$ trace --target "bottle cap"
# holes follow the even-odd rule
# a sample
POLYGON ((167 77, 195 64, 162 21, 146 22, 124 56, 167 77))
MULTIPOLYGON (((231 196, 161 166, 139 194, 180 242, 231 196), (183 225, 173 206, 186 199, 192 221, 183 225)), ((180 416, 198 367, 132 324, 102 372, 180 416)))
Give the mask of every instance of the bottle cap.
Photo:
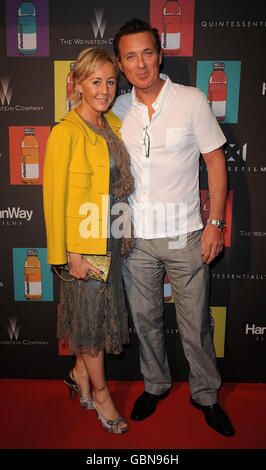
POLYGON ((27 255, 31 256, 34 255, 32 256, 37 256, 38 254, 38 250, 34 249, 28 249, 27 251, 27 255))
POLYGON ((213 70, 224 70, 225 66, 225 64, 220 62, 217 62, 213 64, 213 70))
POLYGON ((35 129, 33 128, 25 128, 24 131, 24 135, 35 135, 35 129))

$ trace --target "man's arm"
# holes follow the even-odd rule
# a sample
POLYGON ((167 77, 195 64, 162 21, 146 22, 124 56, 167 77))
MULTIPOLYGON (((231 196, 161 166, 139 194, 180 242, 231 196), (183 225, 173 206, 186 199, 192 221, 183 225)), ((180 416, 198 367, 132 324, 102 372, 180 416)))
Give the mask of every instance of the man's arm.
MULTIPOLYGON (((224 213, 227 194, 227 173, 224 153, 222 147, 221 147, 213 151, 202 155, 206 164, 208 175, 208 182, 210 197, 210 213, 209 217, 212 219, 224 219, 224 213)), ((203 261, 209 265, 214 259, 222 251, 224 242, 223 233, 219 228, 212 224, 208 223, 203 232, 201 241, 203 261)))

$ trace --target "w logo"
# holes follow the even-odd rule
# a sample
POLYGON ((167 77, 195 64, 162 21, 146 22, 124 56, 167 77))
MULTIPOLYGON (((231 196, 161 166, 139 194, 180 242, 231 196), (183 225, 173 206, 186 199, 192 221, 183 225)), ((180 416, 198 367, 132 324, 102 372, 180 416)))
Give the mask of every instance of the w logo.
POLYGON ((17 324, 17 318, 9 318, 9 323, 7 326, 7 330, 11 341, 12 339, 13 341, 13 336, 17 341, 20 329, 20 328, 17 324))
POLYGON ((103 19, 104 11, 105 10, 94 10, 95 17, 95 21, 94 18, 91 22, 95 38, 97 38, 98 34, 99 33, 100 33, 100 37, 103 38, 104 32, 106 27, 107 21, 103 19))
POLYGON ((6 101, 9 106, 11 99, 13 91, 11 87, 9 87, 9 83, 10 79, 5 77, 6 78, 0 78, 1 87, 0 88, 0 99, 3 106, 5 102, 6 101))

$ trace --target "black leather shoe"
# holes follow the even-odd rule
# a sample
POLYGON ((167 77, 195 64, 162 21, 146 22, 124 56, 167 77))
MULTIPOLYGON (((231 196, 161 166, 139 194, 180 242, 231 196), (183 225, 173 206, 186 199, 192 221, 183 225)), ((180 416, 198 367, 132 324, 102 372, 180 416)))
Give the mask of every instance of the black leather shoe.
POLYGON ((156 409, 157 404, 159 400, 161 400, 165 398, 169 395, 169 390, 168 390, 162 394, 158 395, 155 395, 145 391, 142 393, 136 401, 133 408, 130 418, 133 420, 139 421, 144 419, 153 414, 156 409))
POLYGON ((205 416, 206 421, 209 426, 219 433, 225 436, 230 437, 234 435, 235 433, 229 419, 226 414, 217 402, 213 405, 207 406, 200 405, 191 398, 190 403, 196 408, 202 410, 205 416))

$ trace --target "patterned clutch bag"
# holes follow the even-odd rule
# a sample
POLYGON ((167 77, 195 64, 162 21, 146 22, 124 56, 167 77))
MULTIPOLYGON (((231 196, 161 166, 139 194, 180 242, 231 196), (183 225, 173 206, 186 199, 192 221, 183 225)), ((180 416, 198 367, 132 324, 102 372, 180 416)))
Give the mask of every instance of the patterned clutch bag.
MULTIPOLYGON (((106 255, 91 255, 83 254, 82 256, 91 264, 97 268, 101 271, 102 271, 102 274, 98 274, 93 271, 89 270, 88 273, 89 277, 94 279, 105 283, 107 282, 110 270, 111 262, 111 252, 107 252, 106 255)), ((55 267, 54 268, 55 271, 61 279, 65 281, 70 282, 74 281, 77 278, 69 279, 65 279, 60 275, 55 267)), ((68 258, 68 263, 65 265, 60 266, 60 268, 69 271, 69 254, 67 254, 68 258)))

